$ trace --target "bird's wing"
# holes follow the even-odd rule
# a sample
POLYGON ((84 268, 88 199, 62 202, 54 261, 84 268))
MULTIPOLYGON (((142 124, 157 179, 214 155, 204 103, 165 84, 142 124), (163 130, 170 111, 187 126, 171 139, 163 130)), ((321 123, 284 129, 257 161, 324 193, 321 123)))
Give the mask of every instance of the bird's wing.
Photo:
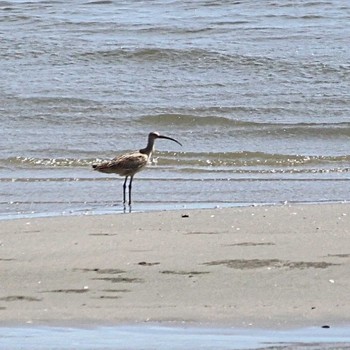
POLYGON ((118 174, 122 176, 129 176, 133 175, 139 171, 145 166, 147 165, 148 159, 147 155, 137 152, 131 153, 119 156, 109 161, 106 161, 96 166, 95 170, 106 173, 114 173, 118 174))
POLYGON ((133 171, 137 171, 144 167, 146 164, 147 166, 148 159, 147 155, 137 152, 138 153, 133 153, 127 154, 117 157, 112 160, 113 166, 115 166, 122 169, 133 171))

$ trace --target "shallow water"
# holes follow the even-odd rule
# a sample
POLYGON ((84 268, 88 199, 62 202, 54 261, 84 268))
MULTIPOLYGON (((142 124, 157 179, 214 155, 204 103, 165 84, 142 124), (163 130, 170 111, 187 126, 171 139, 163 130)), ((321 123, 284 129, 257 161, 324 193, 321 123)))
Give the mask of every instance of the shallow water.
POLYGON ((290 330, 229 329, 164 327, 154 326, 123 326, 121 327, 103 327, 88 329, 53 327, 46 327, 0 328, 0 340, 4 349, 13 350, 68 350, 77 349, 82 350, 133 349, 147 350, 164 349, 173 350, 216 349, 220 350, 231 349, 256 349, 260 348, 277 349, 350 349, 350 337, 348 328, 332 328, 328 329, 318 328, 309 328, 290 330))
POLYGON ((92 162, 113 157, 120 153, 145 147, 147 133, 156 130, 178 139, 184 147, 165 140, 158 141, 155 165, 134 179, 134 210, 169 209, 181 207, 208 207, 258 203, 350 201, 350 57, 349 36, 350 4, 348 0, 288 1, 156 1, 101 1, 73 0, 68 5, 63 1, 19 1, 0 1, 0 124, 0 217, 121 210, 122 180, 91 171, 92 162))

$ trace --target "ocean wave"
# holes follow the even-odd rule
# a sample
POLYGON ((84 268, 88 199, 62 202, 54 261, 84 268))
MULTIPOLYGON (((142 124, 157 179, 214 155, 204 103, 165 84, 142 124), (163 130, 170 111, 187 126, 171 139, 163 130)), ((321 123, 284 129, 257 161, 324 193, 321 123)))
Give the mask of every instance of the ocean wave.
POLYGON ((159 47, 147 47, 143 48, 121 48, 109 50, 104 50, 84 53, 83 56, 94 60, 103 58, 108 60, 113 59, 123 59, 147 62, 161 62, 186 65, 191 65, 211 67, 217 68, 221 65, 237 66, 237 65, 257 67, 267 66, 271 67, 275 66, 276 63, 274 59, 268 57, 250 56, 235 54, 229 54, 208 50, 196 48, 184 49, 163 48, 159 47))
POLYGON ((101 50, 90 52, 81 53, 81 57, 91 60, 98 60, 102 59, 106 60, 125 59, 129 60, 146 61, 190 61, 195 60, 200 58, 204 58, 210 56, 215 56, 208 51, 201 49, 190 49, 186 50, 166 48, 151 47, 147 48, 119 48, 108 50, 101 50))
POLYGON ((16 98, 19 100, 23 103, 26 103, 30 105, 34 104, 35 105, 61 106, 61 105, 65 106, 76 105, 86 106, 85 105, 99 104, 98 102, 92 99, 81 98, 77 97, 69 97, 62 95, 64 96, 38 96, 32 97, 16 98))
MULTIPOLYGON (((264 169, 271 167, 279 168, 290 167, 309 167, 311 166, 323 168, 329 166, 333 167, 336 166, 344 168, 348 167, 350 163, 350 155, 334 156, 316 156, 296 155, 276 154, 260 152, 249 152, 247 151, 235 152, 166 152, 158 152, 154 158, 154 162, 160 166, 171 167, 184 167, 199 168, 203 167, 218 168, 222 167, 229 168, 254 167, 264 169)), ((51 158, 19 157, 11 157, 4 159, 0 159, 0 168, 14 167, 18 166, 35 167, 91 167, 91 165, 102 161, 102 159, 96 158, 51 158)))
POLYGON ((64 158, 49 158, 29 157, 25 157, 19 156, 17 157, 10 157, 6 159, 0 159, 0 168, 11 167, 15 166, 42 167, 82 167, 92 165, 94 161, 91 159, 86 159, 64 158))
MULTIPOLYGON (((200 125, 218 125, 225 124, 223 125, 244 126, 262 126, 285 127, 335 127, 350 128, 350 122, 328 123, 320 123, 314 122, 308 123, 304 122, 298 123, 290 123, 250 121, 242 120, 220 116, 210 115, 212 116, 201 116, 192 114, 170 113, 165 113, 161 114, 147 115, 141 116, 138 120, 138 122, 144 124, 150 123, 161 124, 167 124, 171 123, 178 124, 192 124, 197 123, 200 125)), ((261 108, 252 107, 239 106, 235 107, 230 107, 228 111, 232 114, 236 112, 244 111, 248 113, 256 112, 261 108)), ((277 113, 280 108, 264 108, 264 114, 271 112, 277 113)))
MULTIPOLYGON (((288 134, 294 135, 298 137, 310 136, 321 137, 334 137, 341 136, 350 137, 350 122, 328 123, 282 123, 260 122, 240 120, 221 116, 202 116, 187 114, 170 114, 145 115, 136 120, 141 124, 154 127, 165 126, 186 127, 190 126, 190 129, 208 127, 223 127, 235 130, 239 129, 242 133, 256 133, 261 134, 262 130, 267 135, 272 134, 275 136, 278 134, 284 137, 288 134)), ((241 107, 231 108, 231 114, 239 113, 243 111, 247 113, 265 114, 272 113, 279 113, 275 108, 264 108, 263 112, 257 108, 241 107)))
POLYGON ((210 167, 290 167, 313 166, 324 166, 337 164, 341 165, 348 166, 350 161, 350 155, 336 156, 314 156, 298 155, 276 154, 260 152, 254 152, 243 151, 239 152, 219 152, 202 153, 192 152, 177 153, 176 158, 172 157, 169 157, 161 152, 162 164, 175 164, 210 167))
POLYGON ((86 3, 86 5, 108 5, 113 4, 113 1, 109 0, 99 0, 95 1, 91 1, 86 3))
POLYGON ((232 54, 213 50, 209 50, 197 48, 176 48, 178 49, 163 47, 141 47, 133 48, 121 47, 108 50, 103 50, 89 51, 76 54, 76 59, 88 60, 88 61, 115 62, 115 60, 122 60, 133 61, 141 63, 162 63, 174 65, 201 67, 218 70, 221 67, 231 69, 235 67, 236 70, 240 67, 246 70, 258 70, 259 75, 263 71, 276 72, 283 74, 291 73, 294 75, 300 75, 301 77, 310 76, 316 77, 320 75, 330 74, 344 77, 349 75, 349 66, 340 64, 339 65, 329 62, 294 60, 281 59, 267 56, 232 54))
POLYGON ((255 123, 240 121, 219 116, 200 116, 188 114, 179 114, 165 113, 163 114, 151 115, 147 115, 140 117, 137 121, 141 124, 150 125, 166 125, 185 126, 189 125, 196 126, 229 126, 250 125, 255 123))

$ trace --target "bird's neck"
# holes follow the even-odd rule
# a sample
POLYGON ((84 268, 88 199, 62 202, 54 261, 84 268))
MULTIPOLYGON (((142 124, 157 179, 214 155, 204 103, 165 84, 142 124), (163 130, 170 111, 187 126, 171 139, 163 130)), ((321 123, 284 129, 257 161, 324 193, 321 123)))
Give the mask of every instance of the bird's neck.
POLYGON ((154 150, 154 138, 150 136, 152 135, 150 133, 148 140, 148 142, 146 148, 140 150, 140 153, 145 154, 150 158, 151 157, 154 150))
POLYGON ((145 154, 149 157, 151 157, 154 150, 154 149, 153 145, 147 145, 147 147, 143 149, 140 150, 140 153, 145 154))

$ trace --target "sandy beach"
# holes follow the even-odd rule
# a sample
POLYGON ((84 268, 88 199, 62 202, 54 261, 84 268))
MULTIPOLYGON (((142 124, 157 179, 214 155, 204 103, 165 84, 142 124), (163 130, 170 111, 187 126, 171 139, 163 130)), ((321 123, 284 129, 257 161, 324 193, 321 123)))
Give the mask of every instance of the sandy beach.
POLYGON ((150 322, 170 322, 217 326, 285 328, 303 326, 346 325, 350 323, 349 291, 350 287, 350 204, 319 204, 315 205, 268 206, 224 209, 194 210, 87 216, 69 216, 1 221, 0 248, 1 281, 0 290, 0 305, 1 325, 43 324, 48 325, 111 325, 150 322))

